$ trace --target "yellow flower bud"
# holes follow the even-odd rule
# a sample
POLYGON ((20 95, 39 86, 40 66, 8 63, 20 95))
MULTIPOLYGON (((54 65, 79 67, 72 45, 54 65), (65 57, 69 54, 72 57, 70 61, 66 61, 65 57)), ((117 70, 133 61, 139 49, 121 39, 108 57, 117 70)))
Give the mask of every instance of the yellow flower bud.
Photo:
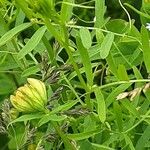
POLYGON ((10 100, 13 106, 20 112, 30 112, 39 111, 43 111, 45 110, 45 106, 47 103, 47 97, 45 84, 41 81, 36 79, 30 78, 27 79, 28 83, 23 86, 19 88, 18 88, 15 94, 10 96, 10 100))
POLYGON ((40 94, 41 97, 45 105, 47 102, 47 97, 45 84, 39 80, 31 78, 28 78, 27 80, 31 87, 35 89, 36 90, 38 94, 40 94))

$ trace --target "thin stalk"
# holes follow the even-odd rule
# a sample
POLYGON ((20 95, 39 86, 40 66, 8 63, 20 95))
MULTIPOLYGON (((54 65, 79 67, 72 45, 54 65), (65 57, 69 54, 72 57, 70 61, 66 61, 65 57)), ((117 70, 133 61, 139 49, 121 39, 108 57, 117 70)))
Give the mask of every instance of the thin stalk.
MULTIPOLYGON (((102 89, 110 87, 115 85, 124 84, 133 83, 146 82, 150 82, 150 79, 140 79, 138 80, 133 80, 125 81, 121 81, 110 83, 100 86, 100 89, 102 89)), ((94 86, 93 89, 97 87, 95 86, 94 86)))

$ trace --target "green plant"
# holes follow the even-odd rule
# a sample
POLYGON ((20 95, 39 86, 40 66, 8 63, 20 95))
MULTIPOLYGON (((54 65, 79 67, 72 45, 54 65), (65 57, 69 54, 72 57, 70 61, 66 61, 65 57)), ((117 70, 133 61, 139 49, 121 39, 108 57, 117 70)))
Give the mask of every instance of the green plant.
POLYGON ((53 149, 65 149, 72 150, 76 149, 105 150, 145 150, 150 148, 150 83, 149 75, 150 71, 149 32, 146 28, 149 18, 149 1, 143 1, 141 10, 136 9, 130 2, 124 4, 120 1, 115 1, 117 9, 121 9, 123 13, 121 19, 116 18, 112 19, 108 16, 108 9, 114 3, 102 0, 87 1, 71 0, 27 0, 23 1, 17 0, 0 0, 0 7, 0 79, 1 118, 0 127, 1 137, 6 139, 5 145, 1 145, 2 149, 42 149, 46 150, 53 149), (135 20, 142 24, 140 30, 135 26, 129 12, 132 10, 139 14, 140 20, 135 20), (27 78, 34 78, 37 83, 42 83, 42 87, 46 87, 46 94, 44 89, 45 96, 40 95, 43 93, 38 84, 34 86, 29 80, 26 86, 20 87, 26 83, 27 78), (22 92, 21 95, 17 93, 9 98, 15 91, 22 92), (17 97, 21 97, 20 102, 19 104, 17 97), (11 98, 12 104, 10 103, 11 98))

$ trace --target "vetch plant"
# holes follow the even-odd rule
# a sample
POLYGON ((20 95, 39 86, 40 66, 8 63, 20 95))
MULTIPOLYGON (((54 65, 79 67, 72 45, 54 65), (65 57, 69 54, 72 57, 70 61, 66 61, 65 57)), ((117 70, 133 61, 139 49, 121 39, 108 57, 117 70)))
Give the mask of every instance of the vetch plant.
POLYGON ((89 150, 146 150, 150 148, 150 81, 149 77, 150 73, 150 39, 149 35, 150 25, 150 5, 149 0, 135 2, 127 0, 125 5, 121 0, 117 1, 95 0, 90 1, 82 0, 2 0, 0 3, 0 105, 0 136, 0 149, 19 150, 89 150), (73 20, 75 20, 74 24, 69 23, 73 20), (131 17, 132 11, 136 11, 131 17))

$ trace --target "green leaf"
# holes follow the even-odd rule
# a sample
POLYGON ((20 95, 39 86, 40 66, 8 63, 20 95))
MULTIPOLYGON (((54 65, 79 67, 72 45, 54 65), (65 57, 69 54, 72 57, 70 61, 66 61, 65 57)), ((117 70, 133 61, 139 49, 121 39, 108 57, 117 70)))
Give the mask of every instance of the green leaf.
POLYGON ((59 106, 54 109, 50 112, 50 114, 54 114, 59 112, 62 111, 60 112, 65 111, 69 109, 74 106, 74 105, 78 103, 78 100, 74 101, 72 101, 65 103, 67 104, 61 105, 59 106))
POLYGON ((10 122, 8 126, 14 123, 19 122, 29 121, 30 120, 42 118, 45 114, 41 113, 36 113, 32 114, 27 114, 20 117, 16 119, 11 122, 10 122))
POLYGON ((22 9, 19 8, 17 18, 16 16, 15 26, 17 26, 23 23, 25 18, 25 14, 24 13, 22 10, 22 9))
MULTIPOLYGON (((133 71, 136 78, 137 79, 143 79, 143 78, 140 72, 136 66, 133 66, 133 71)), ((141 87, 145 84, 143 83, 137 83, 136 82, 135 87, 141 87)))
POLYGON ((37 66, 33 66, 31 67, 30 67, 24 70, 21 75, 23 77, 27 77, 33 74, 35 74, 40 71, 40 68, 37 66))
POLYGON ((112 33, 108 33, 105 37, 101 45, 100 50, 100 55, 102 59, 104 59, 108 56, 112 45, 114 40, 114 34, 112 33))
POLYGON ((86 139, 90 137, 95 135, 96 134, 100 133, 101 131, 102 130, 98 129, 96 130, 95 130, 87 132, 80 133, 74 134, 68 134, 66 135, 69 139, 74 140, 78 140, 76 141, 86 139))
POLYGON ((117 66, 115 63, 114 57, 112 56, 111 52, 110 52, 107 58, 106 59, 106 60, 111 71, 116 77, 118 77, 117 66))
POLYGON ((46 30, 46 28, 47 27, 43 26, 42 27, 38 29, 27 43, 20 51, 18 54, 18 58, 21 59, 27 54, 33 50, 37 45, 40 41, 44 34, 46 30))
POLYGON ((31 67, 30 67, 26 69, 22 72, 21 76, 24 77, 31 76, 29 75, 36 74, 39 70, 40 72, 40 68, 37 66, 33 66, 31 67))
POLYGON ((122 111, 120 105, 119 106, 118 101, 117 101, 115 102, 114 102, 113 106, 115 114, 117 125, 120 132, 123 130, 123 126, 122 115, 122 111))
POLYGON ((10 30, 6 33, 0 38, 0 46, 4 45, 6 42, 10 40, 18 33, 31 26, 33 24, 29 23, 24 23, 10 30))
POLYGON ((96 18, 95 27, 97 28, 101 28, 104 24, 105 20, 104 19, 104 15, 106 10, 105 1, 103 0, 95 0, 95 14, 96 18))
POLYGON ((83 46, 87 49, 89 49, 91 47, 92 43, 91 35, 88 29, 86 28, 81 28, 80 31, 80 35, 83 46))
POLYGON ((143 56, 145 65, 148 73, 150 73, 150 58, 149 60, 150 56, 150 49, 149 51, 150 47, 149 42, 149 37, 147 29, 143 26, 142 26, 141 30, 142 42, 143 56))
POLYGON ((135 65, 134 67, 133 65, 133 70, 134 74, 137 79, 143 79, 143 78, 140 72, 135 65))
POLYGON ((150 125, 148 126, 147 126, 144 132, 137 142, 136 147, 135 146, 136 150, 145 150, 145 145, 150 139, 150 125))
POLYGON ((61 16, 60 14, 61 20, 63 20, 64 23, 68 22, 70 19, 72 15, 73 6, 71 5, 66 4, 65 2, 72 3, 73 5, 74 1, 75 0, 63 0, 61 8, 61 16))
POLYGON ((76 38, 78 50, 79 50, 80 54, 84 67, 87 79, 88 84, 91 86, 93 85, 93 77, 92 70, 92 66, 88 52, 86 48, 84 48, 84 46, 82 44, 81 40, 79 36, 76 37, 76 38))
MULTIPOLYGON (((129 27, 129 23, 122 19, 111 19, 106 25, 106 29, 112 32, 118 33, 121 34, 128 32, 129 27)), ((121 37, 117 36, 119 37, 115 37, 115 41, 117 39, 123 38, 121 37)))
POLYGON ((45 124, 50 121, 57 121, 57 122, 65 120, 67 117, 68 116, 63 115, 65 116, 57 116, 56 114, 52 115, 46 114, 46 115, 42 117, 38 123, 38 127, 43 126, 41 125, 45 124))
POLYGON ((141 114, 145 114, 149 108, 150 104, 150 89, 147 89, 145 93, 144 91, 144 94, 146 97, 144 100, 143 104, 142 104, 140 109, 139 110, 141 114))
POLYGON ((103 33, 100 29, 96 29, 96 39, 98 44, 101 45, 102 42, 104 38, 104 34, 103 33))
POLYGON ((129 81, 128 74, 127 74, 125 66, 121 64, 119 64, 118 67, 118 75, 119 79, 125 81, 129 81))
POLYGON ((122 104, 132 115, 137 117, 138 119, 140 116, 140 115, 138 111, 137 110, 130 101, 126 98, 124 100, 120 101, 122 104))
POLYGON ((101 88, 96 87, 98 88, 95 88, 95 92, 94 90, 96 97, 98 108, 97 107, 98 110, 98 115, 101 122, 104 123, 106 119, 106 106, 105 102, 104 97, 100 89, 101 88))
POLYGON ((131 84, 131 83, 127 84, 124 84, 120 85, 111 92, 106 99, 106 103, 107 107, 110 106, 113 101, 115 101, 117 96, 128 88, 131 84))

